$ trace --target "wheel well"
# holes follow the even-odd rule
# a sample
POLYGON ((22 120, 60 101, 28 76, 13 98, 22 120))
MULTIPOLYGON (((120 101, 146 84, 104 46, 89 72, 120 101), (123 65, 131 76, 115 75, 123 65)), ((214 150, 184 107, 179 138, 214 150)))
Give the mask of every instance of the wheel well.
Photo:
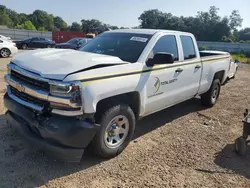
POLYGON ((140 111, 140 96, 138 92, 129 92, 131 93, 127 93, 106 98, 98 102, 97 104, 95 118, 98 121, 100 118, 103 112, 107 110, 109 108, 115 105, 120 104, 126 104, 130 106, 133 111, 135 115, 136 119, 138 119, 140 111))
POLYGON ((222 84, 222 82, 224 77, 225 71, 220 71, 216 73, 215 72, 214 79, 219 79, 222 84))
POLYGON ((7 49, 9 52, 10 50, 8 48, 4 47, 0 49, 0 50, 7 49))

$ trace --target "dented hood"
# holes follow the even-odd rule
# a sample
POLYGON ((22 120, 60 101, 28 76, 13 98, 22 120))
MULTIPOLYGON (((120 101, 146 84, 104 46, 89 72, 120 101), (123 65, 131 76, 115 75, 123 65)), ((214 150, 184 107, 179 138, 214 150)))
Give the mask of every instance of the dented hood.
POLYGON ((101 67, 97 65, 109 66, 128 63, 121 60, 120 58, 106 55, 97 54, 78 51, 65 49, 44 49, 42 50, 33 50, 16 55, 12 60, 13 63, 17 65, 26 70, 36 73, 45 78, 58 80, 62 80, 68 75, 72 73, 80 71, 84 71, 84 69, 90 70, 92 66, 94 68, 101 67))

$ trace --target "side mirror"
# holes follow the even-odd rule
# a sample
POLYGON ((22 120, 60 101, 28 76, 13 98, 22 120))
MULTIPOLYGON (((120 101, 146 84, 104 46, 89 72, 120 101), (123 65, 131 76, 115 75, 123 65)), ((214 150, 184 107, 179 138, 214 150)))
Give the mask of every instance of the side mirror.
POLYGON ((156 65, 159 64, 170 64, 174 63, 174 58, 173 54, 162 52, 158 52, 160 53, 156 53, 152 59, 148 59, 150 60, 146 63, 150 66, 156 65))

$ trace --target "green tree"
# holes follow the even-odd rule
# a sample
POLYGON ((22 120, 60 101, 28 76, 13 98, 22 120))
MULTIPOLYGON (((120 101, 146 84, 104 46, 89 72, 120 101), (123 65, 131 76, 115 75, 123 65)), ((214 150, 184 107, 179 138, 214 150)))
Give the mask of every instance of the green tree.
POLYGON ((36 28, 31 21, 26 21, 24 24, 24 29, 29 30, 36 30, 36 28))
POLYGON ((231 29, 233 30, 237 30, 237 28, 242 26, 243 19, 241 17, 238 10, 233 10, 229 18, 230 22, 229 24, 231 29))
POLYGON ((79 23, 75 22, 74 21, 70 27, 70 31, 81 31, 82 29, 81 25, 79 23))
POLYGON ((19 14, 16 12, 12 10, 8 9, 7 10, 9 18, 12 20, 12 27, 18 24, 19 24, 19 14))
POLYGON ((32 13, 34 14, 29 15, 28 18, 34 25, 37 28, 43 27, 47 30, 48 30, 52 31, 54 27, 54 18, 52 14, 49 14, 45 11, 40 10, 36 10, 32 13))
POLYGON ((247 28, 243 29, 238 32, 239 36, 239 40, 244 41, 250 41, 250 28, 247 28))
POLYGON ((101 26, 102 26, 102 22, 98 20, 94 19, 88 20, 83 19, 82 21, 81 19, 82 27, 82 31, 86 33, 90 32, 101 26))
POLYGON ((20 24, 19 26, 19 24, 14 28, 19 29, 32 30, 36 30, 36 28, 32 23, 31 21, 27 21, 23 24, 20 24))
POLYGON ((166 26, 169 21, 169 20, 172 16, 172 14, 163 13, 157 9, 153 9, 145 11, 139 16, 141 17, 138 18, 141 24, 140 23, 141 28, 159 29, 160 28, 166 27, 166 26))
POLYGON ((47 31, 46 28, 42 27, 40 27, 36 30, 41 31, 45 31, 43 32, 47 31))
POLYGON ((14 26, 13 25, 13 23, 9 16, 8 11, 8 10, 5 6, 1 5, 0 6, 0 25, 4 25, 10 27, 14 26))
POLYGON ((54 26, 57 28, 61 30, 66 30, 67 28, 67 24, 61 17, 57 16, 55 17, 54 18, 54 26))
POLYGON ((181 16, 181 17, 174 16, 170 13, 165 13, 160 11, 156 9, 144 11, 139 18, 140 24, 140 28, 163 29, 177 30, 189 32, 193 33, 198 40, 209 41, 218 41, 222 40, 223 35, 233 41, 237 41, 238 37, 237 33, 235 29, 241 25, 242 21, 238 11, 233 11, 230 17, 223 17, 225 18, 220 17, 218 13, 219 9, 212 5, 207 12, 198 12, 195 17, 185 17, 181 16))
POLYGON ((29 16, 23 13, 19 13, 21 14, 18 14, 18 24, 21 24, 28 20, 27 17, 29 16))
POLYGON ((116 30, 120 28, 116 26, 110 26, 109 28, 112 30, 116 30))

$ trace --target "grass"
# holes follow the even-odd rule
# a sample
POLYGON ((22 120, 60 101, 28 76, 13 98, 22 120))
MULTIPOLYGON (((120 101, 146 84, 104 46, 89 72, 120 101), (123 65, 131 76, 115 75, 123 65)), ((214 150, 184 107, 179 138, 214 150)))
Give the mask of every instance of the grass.
POLYGON ((250 56, 248 56, 242 53, 238 54, 232 54, 233 59, 236 60, 237 59, 242 63, 250 64, 250 56))

